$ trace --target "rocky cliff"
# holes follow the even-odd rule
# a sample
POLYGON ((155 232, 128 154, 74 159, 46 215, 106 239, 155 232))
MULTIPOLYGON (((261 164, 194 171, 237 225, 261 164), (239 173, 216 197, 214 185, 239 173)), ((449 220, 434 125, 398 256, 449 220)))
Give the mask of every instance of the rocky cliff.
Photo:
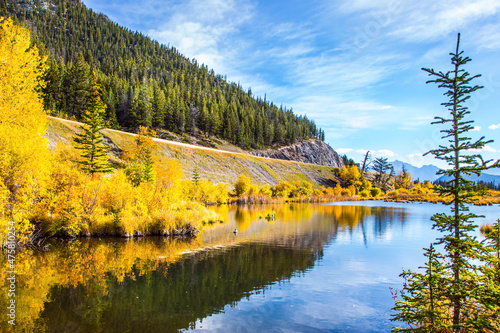
POLYGON ((309 140, 307 141, 301 141, 288 146, 281 147, 277 149, 270 149, 254 151, 250 152, 250 154, 261 157, 266 157, 285 160, 302 162, 332 167, 341 168, 343 164, 341 159, 335 150, 321 140, 309 140))

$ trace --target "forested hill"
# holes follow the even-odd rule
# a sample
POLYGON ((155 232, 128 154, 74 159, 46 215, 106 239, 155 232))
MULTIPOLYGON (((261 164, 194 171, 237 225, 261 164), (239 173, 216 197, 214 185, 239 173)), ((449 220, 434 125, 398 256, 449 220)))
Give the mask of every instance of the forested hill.
POLYGON ((106 119, 109 127, 135 131, 140 126, 208 137, 212 136, 225 139, 245 149, 258 149, 276 145, 290 144, 303 139, 316 138, 324 140, 324 132, 306 117, 295 115, 292 110, 276 106, 265 99, 254 97, 250 90, 244 91, 239 84, 228 83, 223 76, 216 74, 205 66, 183 56, 173 47, 163 45, 137 32, 133 32, 112 22, 104 15, 95 13, 78 0, 17 1, 11 0, 0 0, 0 16, 9 16, 32 31, 34 42, 49 58, 49 68, 46 75, 47 87, 43 90, 45 107, 53 114, 79 120, 84 105, 92 71, 96 72, 103 91, 103 100, 106 104, 106 119))

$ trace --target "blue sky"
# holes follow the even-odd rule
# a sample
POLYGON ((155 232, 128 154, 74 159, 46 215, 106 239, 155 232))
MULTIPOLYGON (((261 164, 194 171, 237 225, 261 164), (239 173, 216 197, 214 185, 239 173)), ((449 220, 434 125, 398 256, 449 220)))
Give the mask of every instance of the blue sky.
POLYGON ((431 156, 421 157, 424 153, 440 144, 439 126, 430 124, 435 115, 444 116, 447 111, 439 104, 445 101, 444 91, 433 84, 425 84, 428 77, 420 68, 428 67, 444 71, 451 70, 449 53, 455 49, 457 32, 462 32, 462 48, 472 60, 466 68, 471 74, 484 74, 476 83, 486 86, 470 100, 469 105, 476 128, 472 137, 484 136, 495 141, 487 146, 482 153, 485 158, 499 159, 500 152, 500 0, 419 0, 313 0, 309 1, 213 0, 106 0, 83 0, 88 7, 105 14, 112 20, 132 30, 138 30, 162 43, 173 45, 184 55, 207 65, 219 74, 227 75, 229 81, 240 82, 245 89, 250 88, 255 95, 264 97, 278 105, 282 104, 313 119, 326 133, 326 141, 337 151, 360 162, 366 149, 374 156, 405 161, 417 166, 432 164, 441 165, 431 156))

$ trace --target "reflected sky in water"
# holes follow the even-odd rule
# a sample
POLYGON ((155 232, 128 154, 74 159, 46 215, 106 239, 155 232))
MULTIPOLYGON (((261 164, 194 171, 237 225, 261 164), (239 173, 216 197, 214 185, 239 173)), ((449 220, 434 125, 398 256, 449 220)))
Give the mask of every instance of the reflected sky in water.
MULTIPOLYGON (((329 215, 333 218, 336 232, 323 248, 322 256, 315 265, 304 274, 295 277, 283 283, 276 283, 261 293, 256 294, 234 306, 227 306, 222 313, 206 318, 198 320, 194 331, 271 332, 388 332, 394 324, 389 320, 394 302, 388 287, 400 288, 402 283, 399 275, 403 269, 416 268, 424 262, 422 247, 429 245, 439 234, 431 228, 430 216, 435 213, 448 210, 444 205, 422 204, 406 204, 375 202, 353 203, 345 202, 333 204, 333 210, 329 215)), ((493 223, 499 210, 495 207, 472 207, 472 211, 488 216, 478 224, 493 223)))

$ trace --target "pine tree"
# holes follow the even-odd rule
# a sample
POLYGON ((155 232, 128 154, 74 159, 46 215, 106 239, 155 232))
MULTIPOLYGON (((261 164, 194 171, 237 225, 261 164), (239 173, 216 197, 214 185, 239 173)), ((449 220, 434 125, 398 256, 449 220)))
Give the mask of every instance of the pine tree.
POLYGON ((112 171, 108 161, 108 148, 103 143, 103 137, 100 132, 104 127, 104 121, 105 107, 101 99, 101 94, 100 87, 97 83, 97 77, 94 71, 92 75, 89 97, 82 114, 82 122, 85 124, 80 127, 83 132, 78 134, 73 138, 76 148, 82 150, 82 169, 91 174, 100 173, 106 173, 112 171))
POLYGON ((69 64, 63 80, 62 92, 64 95, 65 103, 64 108, 62 111, 67 113, 71 117, 76 117, 76 119, 82 119, 83 110, 86 106, 86 102, 89 97, 88 95, 92 93, 92 89, 89 84, 91 78, 89 65, 85 61, 83 56, 81 53, 77 55, 75 62, 69 64))
POLYGON ((166 104, 165 93, 161 90, 157 84, 155 84, 153 90, 153 97, 152 110, 153 114, 152 121, 152 126, 155 128, 165 128, 166 104))
POLYGON ((404 278, 405 282, 405 288, 402 293, 402 300, 397 301, 396 305, 393 309, 399 312, 391 320, 396 320, 405 322, 409 324, 410 328, 396 328, 392 330, 395 332, 435 332, 444 326, 444 313, 446 313, 444 306, 440 300, 443 292, 443 287, 446 283, 444 271, 445 267, 441 259, 441 254, 437 252, 432 243, 428 248, 424 248, 425 251, 424 256, 428 259, 426 263, 423 267, 419 267, 423 272, 404 271, 400 276, 404 278))
MULTIPOLYGON (((446 282, 438 303, 448 305, 442 313, 448 317, 444 324, 454 332, 473 331, 482 331, 493 328, 499 321, 499 311, 494 315, 487 315, 490 311, 488 301, 495 292, 490 287, 496 285, 488 280, 488 276, 478 274, 487 251, 483 245, 472 234, 477 227, 473 220, 479 216, 470 212, 465 202, 473 196, 473 182, 466 180, 465 175, 475 174, 479 176, 482 170, 498 166, 499 162, 485 161, 480 154, 475 153, 491 141, 485 141, 483 137, 474 141, 465 134, 473 129, 471 120, 465 120, 470 112, 465 104, 473 92, 483 87, 471 85, 471 81, 481 75, 470 76, 462 67, 471 60, 460 51, 460 35, 459 33, 455 52, 450 54, 454 69, 445 73, 431 69, 423 68, 429 75, 436 78, 426 83, 438 83, 440 88, 448 89, 444 94, 450 100, 441 104, 449 110, 450 117, 435 117, 433 124, 451 125, 450 127, 442 130, 443 138, 448 141, 448 145, 441 145, 436 149, 430 151, 436 158, 447 162, 451 169, 437 172, 450 177, 443 187, 438 187, 439 194, 450 199, 451 214, 438 213, 432 217, 433 227, 443 234, 434 245, 443 245, 446 262, 444 267, 448 273, 444 278, 446 282)), ((413 330, 420 331, 433 323, 428 318, 423 318, 422 325, 413 330)), ((398 318, 405 320, 400 313, 398 318)), ((416 281, 410 281, 410 286, 416 281)))
POLYGON ((48 83, 42 90, 44 97, 44 109, 55 112, 58 116, 62 108, 61 104, 62 94, 61 95, 62 87, 62 82, 64 75, 62 70, 63 66, 53 59, 50 63, 50 65, 45 74, 44 80, 48 83))
POLYGON ((145 127, 139 126, 139 133, 136 135, 133 143, 126 145, 122 153, 122 158, 130 164, 125 168, 125 172, 129 180, 135 187, 145 182, 153 182, 155 179, 155 172, 154 168, 155 158, 155 154, 157 147, 153 140, 157 133, 153 130, 149 130, 145 127))
POLYGON ((200 178, 200 176, 197 168, 196 165, 193 171, 192 183, 195 185, 198 185, 200 178))
POLYGON ((143 172, 143 178, 144 182, 153 182, 154 180, 154 170, 153 166, 154 164, 151 150, 146 150, 144 160, 143 165, 144 163, 143 172))
POLYGON ((388 185, 389 181, 394 174, 394 170, 391 164, 387 160, 389 159, 380 157, 375 159, 373 163, 372 169, 376 172, 374 183, 378 185, 381 189, 385 189, 388 185))

